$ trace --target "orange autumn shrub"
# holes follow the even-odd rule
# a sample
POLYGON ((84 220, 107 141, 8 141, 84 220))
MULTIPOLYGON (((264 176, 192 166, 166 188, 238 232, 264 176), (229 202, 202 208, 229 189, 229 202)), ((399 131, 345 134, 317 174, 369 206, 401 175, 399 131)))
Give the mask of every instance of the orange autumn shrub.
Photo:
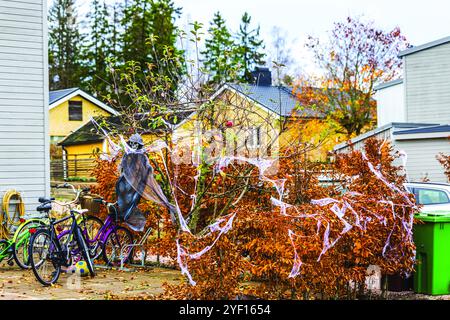
POLYGON ((446 155, 442 153, 440 153, 437 157, 438 160, 444 168, 445 171, 444 172, 447 177, 447 178, 450 183, 450 155, 446 155))
MULTIPOLYGON (((162 226, 158 237, 152 237, 148 244, 148 251, 176 261, 176 238, 191 253, 199 252, 216 240, 217 233, 203 237, 205 227, 219 217, 232 213, 236 214, 231 230, 221 236, 213 247, 198 259, 187 260, 188 269, 197 285, 193 286, 186 281, 178 285, 166 285, 164 294, 159 298, 196 299, 232 299, 243 296, 258 297, 268 299, 334 299, 354 297, 356 287, 362 290, 368 265, 378 265, 384 274, 407 273, 413 271, 414 247, 407 231, 414 209, 408 205, 412 198, 395 192, 374 175, 368 165, 369 161, 391 183, 400 189, 404 180, 400 169, 392 164, 395 156, 390 146, 370 138, 364 149, 365 159, 360 151, 336 155, 334 163, 327 167, 322 164, 311 162, 299 152, 286 149, 279 163, 279 170, 273 178, 286 178, 284 202, 294 205, 285 211, 289 216, 282 215, 280 209, 271 203, 271 197, 277 198, 277 194, 271 183, 262 183, 258 176, 258 171, 246 163, 224 169, 225 175, 213 175, 206 171, 202 182, 206 194, 200 202, 194 236, 179 232, 177 226, 173 225, 166 212, 148 201, 141 204, 148 213, 148 225, 156 230, 158 225, 162 226), (340 202, 339 207, 346 201, 353 208, 346 211, 344 217, 353 227, 343 234, 344 223, 331 209, 331 204, 321 206, 310 202, 322 198, 332 198, 340 202), (227 206, 231 198, 235 201, 237 192, 233 192, 240 181, 236 172, 248 172, 249 184, 237 203, 227 206), (333 177, 337 185, 323 186, 319 183, 319 176, 325 172, 333 177), (301 262, 298 275, 289 277, 296 261, 295 252, 301 262), (328 243, 337 242, 324 252, 325 236, 328 225, 328 243), (357 228, 356 215, 364 225, 365 229, 357 228), (350 194, 341 190, 355 192, 350 194)), ((193 192, 193 177, 196 171, 187 165, 170 168, 171 179, 177 178, 177 186, 182 190, 175 190, 182 212, 188 212, 191 205, 190 196, 193 192)), ((109 179, 99 179, 99 189, 111 187, 112 172, 109 179)), ((164 185, 164 177, 160 176, 161 184, 164 185)), ((155 167, 155 172, 163 172, 155 167)))
MULTIPOLYGON (((167 287, 166 297, 197 299, 210 299, 233 298, 241 294, 268 299, 320 299, 354 297, 356 286, 351 287, 350 282, 363 286, 369 265, 378 265, 384 274, 407 273, 413 271, 414 247, 402 222, 410 222, 414 209, 408 206, 411 198, 398 194, 382 183, 371 171, 359 151, 353 151, 348 154, 338 155, 331 169, 343 188, 359 193, 358 197, 339 195, 337 188, 323 188, 318 183, 317 176, 310 177, 309 184, 301 186, 302 199, 297 199, 297 212, 287 211, 294 216, 298 213, 321 216, 322 228, 317 228, 318 220, 310 218, 294 218, 282 216, 277 208, 272 208, 267 201, 258 205, 255 200, 255 194, 250 192, 235 210, 237 214, 233 229, 219 239, 215 247, 199 259, 189 261, 189 270, 198 285, 192 286, 187 283, 177 286, 167 287), (318 259, 324 247, 324 226, 327 221, 330 225, 330 242, 340 236, 343 224, 330 210, 329 206, 320 207, 309 202, 309 200, 330 196, 338 200, 348 199, 361 220, 367 221, 365 230, 354 227, 340 238, 338 242, 318 259), (294 248, 289 241, 288 230, 292 230, 295 235, 293 239, 301 265, 299 274, 294 278, 288 278, 294 263, 294 248), (391 205, 380 201, 391 201, 396 204, 393 213, 391 205)), ((380 170, 386 178, 400 189, 404 179, 398 168, 392 165, 394 158, 389 145, 373 139, 368 141, 364 151, 369 161, 380 170)), ((301 160, 292 158, 283 161, 279 175, 286 173, 288 199, 296 200, 296 180, 292 170, 301 160)), ((211 243, 210 239, 199 245, 190 246, 193 253, 211 243)), ((351 214, 347 213, 345 218, 354 224, 351 214)))
MULTIPOLYGON (((98 157, 94 159, 95 164, 92 171, 91 176, 96 177, 97 184, 91 187, 91 193, 99 195, 106 201, 111 202, 116 202, 115 185, 119 176, 118 167, 116 161, 109 161, 103 160, 98 157)), ((103 217, 106 213, 106 209, 102 206, 101 213, 103 217)))

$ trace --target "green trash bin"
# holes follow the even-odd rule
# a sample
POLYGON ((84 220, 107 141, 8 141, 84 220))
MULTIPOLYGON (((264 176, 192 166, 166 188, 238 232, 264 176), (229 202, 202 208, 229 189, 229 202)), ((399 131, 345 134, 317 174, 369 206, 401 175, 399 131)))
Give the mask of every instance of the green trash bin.
POLYGON ((450 294, 450 211, 442 211, 438 212, 423 212, 415 216, 424 222, 423 224, 414 224, 414 240, 416 247, 416 270, 414 276, 414 289, 416 293, 420 293, 436 295, 450 294))

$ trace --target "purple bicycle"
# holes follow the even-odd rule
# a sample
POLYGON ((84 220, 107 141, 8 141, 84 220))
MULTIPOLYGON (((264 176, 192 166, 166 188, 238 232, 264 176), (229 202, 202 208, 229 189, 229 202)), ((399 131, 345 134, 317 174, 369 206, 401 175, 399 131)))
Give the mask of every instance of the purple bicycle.
POLYGON ((118 225, 119 219, 117 209, 115 203, 110 203, 100 198, 97 198, 92 201, 98 202, 106 206, 108 211, 108 215, 104 222, 94 216, 86 216, 84 223, 85 226, 84 231, 88 244, 90 257, 95 260, 101 256, 107 266, 118 266, 129 261, 132 255, 134 241, 133 236, 130 230, 122 226, 118 225))

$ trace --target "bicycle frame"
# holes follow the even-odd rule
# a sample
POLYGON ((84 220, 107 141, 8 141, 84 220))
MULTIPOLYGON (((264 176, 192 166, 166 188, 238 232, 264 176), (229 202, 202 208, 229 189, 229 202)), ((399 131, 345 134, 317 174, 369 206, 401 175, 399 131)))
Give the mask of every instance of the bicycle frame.
POLYGON ((105 243, 106 240, 110 233, 115 231, 117 226, 113 219, 108 215, 104 222, 103 226, 101 227, 93 239, 86 239, 87 242, 89 246, 96 243, 105 243))
POLYGON ((51 221, 50 226, 50 231, 51 241, 55 240, 56 246, 57 246, 56 250, 57 256, 51 259, 57 259, 58 264, 65 267, 69 267, 71 264, 70 258, 71 254, 70 254, 68 245, 72 240, 75 230, 80 227, 77 222, 77 219, 72 211, 71 211, 70 215, 61 219, 55 221, 51 221), (64 235, 69 233, 70 237, 67 240, 67 251, 63 250, 59 239, 63 236, 63 232, 57 234, 55 229, 55 225, 56 225, 70 219, 73 219, 70 227, 64 235))
POLYGON ((11 241, 13 240, 6 240, 7 245, 6 246, 3 250, 0 251, 0 262, 4 260, 6 258, 12 258, 12 252, 10 251, 12 247, 14 244, 15 243, 11 241))
MULTIPOLYGON (((66 229, 62 231, 57 235, 58 239, 59 240, 68 234, 70 234, 69 238, 67 241, 69 242, 73 240, 73 232, 71 232, 71 230, 66 229)), ((90 245, 96 242, 99 237, 100 231, 104 228, 100 229, 96 236, 94 240, 89 239, 86 234, 84 234, 85 238, 85 240, 88 246, 92 246, 90 245)), ((84 222, 85 217, 81 215, 79 215, 76 219, 78 226, 84 222)), ((72 251, 72 255, 76 255, 79 253, 78 248, 76 250, 72 251)), ((83 234, 83 230, 81 233, 83 234)))

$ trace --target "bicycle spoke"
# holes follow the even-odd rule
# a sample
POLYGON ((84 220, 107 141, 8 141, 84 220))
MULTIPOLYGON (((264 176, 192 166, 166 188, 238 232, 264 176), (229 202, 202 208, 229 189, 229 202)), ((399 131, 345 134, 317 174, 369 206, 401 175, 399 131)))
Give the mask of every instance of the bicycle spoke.
POLYGON ((31 265, 34 273, 39 281, 44 284, 47 285, 54 283, 57 279, 59 275, 60 270, 60 266, 55 262, 54 257, 57 249, 54 242, 52 241, 49 233, 43 230, 35 235, 30 245, 31 261, 31 265))

